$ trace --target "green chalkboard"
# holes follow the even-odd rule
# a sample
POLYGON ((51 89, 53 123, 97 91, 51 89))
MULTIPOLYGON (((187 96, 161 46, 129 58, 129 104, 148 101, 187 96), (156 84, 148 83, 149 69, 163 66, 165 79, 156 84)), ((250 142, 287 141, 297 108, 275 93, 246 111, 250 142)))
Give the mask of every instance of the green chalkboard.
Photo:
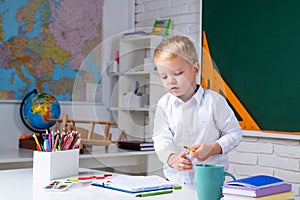
POLYGON ((300 132, 300 10, 300 1, 296 0, 288 0, 284 1, 274 0, 203 0, 203 29, 206 33, 212 58, 221 75, 240 100, 262 130, 287 131, 300 132))

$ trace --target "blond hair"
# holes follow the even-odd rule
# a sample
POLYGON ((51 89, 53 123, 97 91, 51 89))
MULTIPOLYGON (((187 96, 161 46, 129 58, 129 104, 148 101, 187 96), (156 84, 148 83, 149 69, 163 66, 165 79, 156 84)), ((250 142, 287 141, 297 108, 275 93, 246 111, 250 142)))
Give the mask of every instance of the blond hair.
POLYGON ((171 37, 164 40, 157 46, 154 52, 154 56, 155 62, 157 59, 168 60, 179 56, 180 57, 184 59, 188 62, 192 64, 193 64, 198 61, 198 57, 197 52, 194 45, 190 39, 188 37, 184 36, 177 35, 172 37, 171 37))

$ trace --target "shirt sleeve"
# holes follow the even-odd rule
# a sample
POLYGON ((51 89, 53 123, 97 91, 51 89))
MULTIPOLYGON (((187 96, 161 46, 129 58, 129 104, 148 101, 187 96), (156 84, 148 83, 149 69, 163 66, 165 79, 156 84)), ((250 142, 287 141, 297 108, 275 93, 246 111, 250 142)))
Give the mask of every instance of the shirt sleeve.
POLYGON ((154 147, 156 153, 160 161, 161 160, 166 165, 169 157, 172 153, 176 153, 174 144, 173 139, 173 134, 170 129, 168 123, 167 117, 164 110, 161 105, 158 104, 156 109, 154 121, 153 135, 154 147))
POLYGON ((214 105, 214 119, 216 120, 216 124, 218 128, 221 132, 221 136, 217 142, 219 143, 222 149, 222 154, 226 154, 232 150, 240 144, 242 137, 242 131, 237 119, 234 113, 228 104, 225 98, 218 94, 214 94, 218 96, 217 97, 214 105))

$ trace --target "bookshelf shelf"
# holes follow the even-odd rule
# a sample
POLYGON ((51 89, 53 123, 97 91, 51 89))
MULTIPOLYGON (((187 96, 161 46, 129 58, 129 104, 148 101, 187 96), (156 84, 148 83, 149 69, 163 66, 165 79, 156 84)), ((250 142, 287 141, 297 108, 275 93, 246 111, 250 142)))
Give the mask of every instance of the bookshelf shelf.
POLYGON ((113 87, 112 100, 110 109, 112 112, 114 120, 120 129, 126 132, 128 139, 137 140, 141 140, 152 137, 153 121, 156 103, 165 92, 159 76, 154 66, 153 57, 155 47, 161 42, 162 38, 161 36, 143 36, 129 35, 131 36, 121 37, 119 44, 119 72, 111 73, 110 76, 115 76, 117 80, 113 87))

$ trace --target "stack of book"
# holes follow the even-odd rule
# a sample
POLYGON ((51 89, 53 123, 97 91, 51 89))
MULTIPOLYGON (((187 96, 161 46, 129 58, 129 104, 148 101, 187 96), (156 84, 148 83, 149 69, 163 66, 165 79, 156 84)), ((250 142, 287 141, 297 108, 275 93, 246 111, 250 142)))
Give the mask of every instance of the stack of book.
POLYGON ((118 143, 118 147, 122 149, 130 150, 143 151, 153 151, 154 149, 154 144, 153 142, 137 141, 119 141, 118 143))
POLYGON ((263 175, 258 175, 227 182, 224 185, 222 191, 224 197, 223 200, 290 200, 294 199, 294 193, 290 190, 292 189, 292 185, 283 181, 283 180, 273 176, 263 175))

